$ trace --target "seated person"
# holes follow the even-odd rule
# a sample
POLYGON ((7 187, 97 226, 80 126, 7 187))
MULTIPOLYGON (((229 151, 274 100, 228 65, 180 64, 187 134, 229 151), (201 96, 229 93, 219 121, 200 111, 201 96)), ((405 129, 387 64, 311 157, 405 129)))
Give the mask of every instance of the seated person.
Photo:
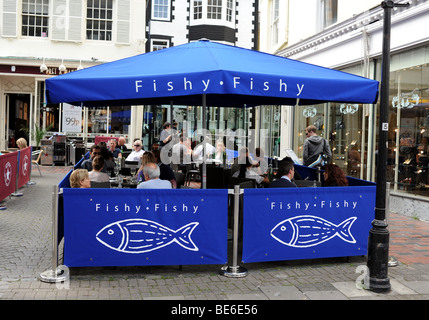
POLYGON ((236 172, 240 170, 240 166, 248 161, 249 162, 253 165, 257 163, 254 161, 253 160, 249 154, 249 151, 247 147, 241 147, 239 151, 239 156, 233 159, 233 163, 231 167, 231 173, 232 175, 236 172))
POLYGON ((268 185, 268 188, 278 188, 297 187, 295 183, 292 182, 292 181, 294 174, 294 164, 292 160, 284 160, 279 163, 279 166, 277 176, 280 176, 280 178, 276 180, 275 180, 268 185))
POLYGON ((113 157, 113 158, 117 158, 121 155, 121 151, 117 146, 117 140, 115 139, 111 139, 109 142, 109 151, 112 153, 113 157))
POLYGON ((101 155, 101 147, 98 145, 95 144, 91 146, 90 151, 90 155, 89 159, 84 160, 81 164, 81 168, 90 171, 92 170, 92 162, 94 157, 98 155, 101 155))
POLYGON ((141 182, 145 181, 145 178, 143 173, 143 169, 145 165, 152 162, 152 163, 156 163, 156 160, 152 152, 146 152, 142 155, 141 160, 141 166, 138 171, 137 174, 137 184, 141 183, 141 182))
POLYGON ((75 169, 70 176, 70 182, 71 188, 90 188, 90 182, 88 172, 86 169, 75 169))
POLYGON ((93 160, 92 165, 93 169, 89 172, 89 177, 90 181, 103 182, 109 182, 109 177, 106 172, 102 172, 102 170, 104 166, 104 160, 102 156, 96 156, 93 160))
POLYGON ((115 161, 114 163, 112 154, 106 146, 105 143, 103 144, 100 143, 100 147, 101 155, 102 156, 104 161, 104 165, 102 171, 103 172, 107 173, 110 176, 112 176, 112 172, 114 171, 115 165, 115 161))
POLYGON ((145 181, 144 181, 137 186, 138 189, 172 189, 172 186, 170 182, 166 180, 162 180, 159 178, 160 174, 160 170, 157 164, 155 163, 147 163, 143 168, 143 173, 145 177, 145 181))
POLYGON ((240 164, 240 169, 233 174, 232 177, 247 178, 256 180, 257 185, 259 185, 262 183, 269 183, 269 181, 268 177, 259 175, 252 167, 253 163, 250 162, 249 158, 246 157, 246 163, 242 164, 240 164))
POLYGON ((141 157, 145 152, 142 147, 142 141, 138 139, 136 141, 135 139, 133 146, 133 150, 128 156, 125 160, 126 161, 134 161, 138 162, 139 161, 141 157))
POLYGON ((324 180, 323 186, 329 187, 332 186, 348 186, 348 181, 346 176, 342 170, 337 165, 333 164, 327 164, 320 169, 324 170, 323 174, 324 180))
POLYGON ((160 150, 153 150, 150 152, 152 152, 159 167, 160 171, 160 177, 158 177, 162 180, 167 180, 171 182, 172 188, 176 189, 177 185, 176 178, 174 172, 171 167, 167 164, 163 163, 161 160, 160 150))

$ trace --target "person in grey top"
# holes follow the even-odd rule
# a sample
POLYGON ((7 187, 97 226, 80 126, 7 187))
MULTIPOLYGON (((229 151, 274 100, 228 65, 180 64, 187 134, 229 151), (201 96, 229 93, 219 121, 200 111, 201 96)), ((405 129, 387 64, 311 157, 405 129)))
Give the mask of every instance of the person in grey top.
POLYGON ((313 125, 311 125, 306 128, 306 139, 304 143, 303 157, 304 165, 308 166, 315 162, 320 154, 324 153, 328 156, 327 163, 332 157, 332 153, 329 144, 327 140, 317 135, 317 128, 313 125))
POLYGON ((163 180, 159 179, 160 174, 160 170, 157 164, 155 163, 147 163, 143 168, 143 173, 145 177, 145 181, 141 182, 137 187, 139 189, 172 189, 172 186, 169 180, 163 180))
POLYGON ((160 134, 159 141, 159 147, 160 149, 170 143, 172 139, 171 129, 171 125, 169 122, 165 122, 163 126, 163 129, 160 134))

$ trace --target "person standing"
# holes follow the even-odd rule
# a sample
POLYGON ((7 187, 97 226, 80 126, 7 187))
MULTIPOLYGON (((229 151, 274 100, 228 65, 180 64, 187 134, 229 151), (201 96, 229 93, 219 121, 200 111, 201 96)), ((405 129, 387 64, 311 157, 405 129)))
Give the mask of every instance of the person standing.
POLYGON ((308 166, 312 166, 318 159, 319 155, 325 154, 328 158, 324 160, 326 164, 331 159, 332 155, 331 148, 330 150, 329 142, 325 139, 317 135, 317 128, 313 125, 311 125, 306 128, 305 132, 307 137, 304 143, 303 157, 304 165, 308 166))
POLYGON ((159 149, 163 149, 162 148, 170 143, 172 139, 171 130, 171 125, 169 122, 165 122, 163 126, 163 129, 160 134, 159 143, 159 149))

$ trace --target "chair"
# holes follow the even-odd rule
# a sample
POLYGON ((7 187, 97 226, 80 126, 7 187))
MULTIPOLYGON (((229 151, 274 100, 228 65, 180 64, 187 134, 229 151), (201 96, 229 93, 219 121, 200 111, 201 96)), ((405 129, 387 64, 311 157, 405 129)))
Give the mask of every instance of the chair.
POLYGON ((110 182, 104 182, 94 181, 90 181, 91 187, 92 188, 110 188, 111 186, 110 187, 110 182))
POLYGON ((186 173, 185 179, 184 186, 189 186, 191 181, 191 180, 196 181, 202 180, 201 179, 201 174, 199 169, 195 169, 194 164, 191 164, 187 170, 186 173))
POLYGON ((184 184, 185 180, 185 174, 181 172, 176 172, 174 173, 175 175, 177 187, 177 189, 181 188, 184 184))
POLYGON ((254 179, 247 178, 231 177, 230 180, 229 184, 229 188, 233 189, 234 187, 234 185, 239 185, 241 189, 242 188, 256 188, 256 180, 254 179))
POLYGON ((36 151, 32 151, 32 157, 37 155, 37 159, 33 160, 32 158, 32 165, 33 164, 37 165, 37 168, 39 172, 40 176, 42 176, 39 164, 40 159, 42 154, 42 150, 34 150, 36 151))

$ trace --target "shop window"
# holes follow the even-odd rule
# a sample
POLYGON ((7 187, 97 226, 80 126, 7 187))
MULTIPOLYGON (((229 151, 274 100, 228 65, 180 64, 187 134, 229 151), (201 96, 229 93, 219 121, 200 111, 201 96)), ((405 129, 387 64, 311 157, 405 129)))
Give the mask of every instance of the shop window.
POLYGON ((49 19, 49 0, 23 0, 22 5, 22 36, 41 37, 48 37, 49 19))
POLYGON ((325 138, 324 133, 325 121, 324 104, 318 104, 320 105, 303 106, 299 106, 295 107, 295 116, 294 125, 295 129, 294 150, 297 156, 303 161, 303 147, 306 137, 305 133, 305 129, 310 125, 314 125, 318 130, 317 134, 325 138))
POLYGON ((266 144, 264 152, 265 156, 270 157, 280 156, 280 130, 281 106, 262 106, 261 123, 261 129, 269 133, 268 140, 266 144))
POLYGON ((330 116, 329 137, 327 137, 332 151, 332 162, 340 167, 347 176, 359 178, 361 177, 361 171, 364 175, 365 159, 366 153, 362 145, 362 138, 367 137, 366 130, 363 133, 362 124, 362 120, 363 106, 358 104, 349 104, 345 103, 341 104, 337 103, 332 103, 330 106, 330 116))
POLYGON ((390 111, 388 145, 388 181, 393 182, 394 190, 398 190, 420 195, 429 196, 429 105, 429 64, 426 63, 421 65, 403 68, 395 71, 391 73, 390 92, 391 92, 390 99, 391 102, 390 111))
POLYGON ((113 5, 112 0, 88 0, 87 5, 87 9, 86 32, 88 40, 95 40, 110 41, 112 40, 113 10, 113 5))

